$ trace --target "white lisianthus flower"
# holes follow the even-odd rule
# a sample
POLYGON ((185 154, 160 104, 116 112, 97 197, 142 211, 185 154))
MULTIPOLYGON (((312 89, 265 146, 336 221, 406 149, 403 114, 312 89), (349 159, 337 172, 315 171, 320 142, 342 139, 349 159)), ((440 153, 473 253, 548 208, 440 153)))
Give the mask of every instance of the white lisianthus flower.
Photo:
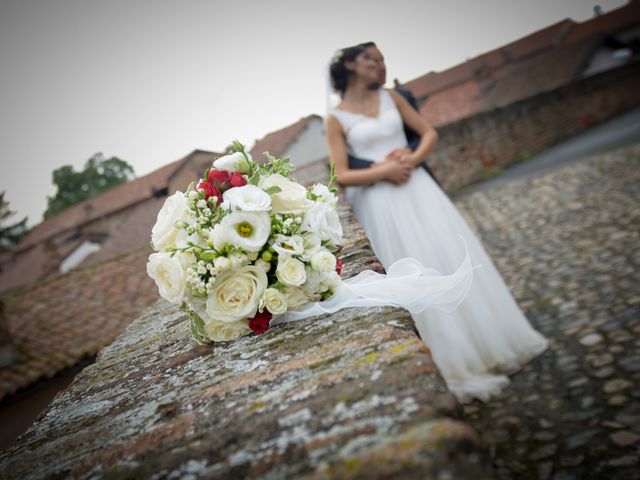
POLYGON ((299 260, 286 256, 279 256, 276 271, 276 275, 279 280, 286 285, 291 286, 301 286, 306 280, 305 264, 299 260))
POLYGON ((271 208, 271 197, 262 189, 250 184, 239 187, 231 188, 223 194, 224 205, 227 209, 247 211, 269 211, 271 208))
POLYGON ((272 247, 279 255, 299 255, 303 253, 304 249, 304 240, 301 236, 297 235, 290 236, 282 235, 277 235, 273 244, 272 247))
POLYGON ((180 230, 175 225, 177 220, 184 220, 189 207, 188 201, 182 192, 176 190, 176 193, 168 197, 158 213, 155 225, 153 226, 151 235, 153 248, 157 251, 175 247, 176 237, 180 230))
POLYGON ((311 192, 320 198, 322 202, 326 203, 334 207, 337 202, 337 198, 334 193, 332 193, 326 185, 320 184, 315 184, 312 189, 311 192))
POLYGON ((304 306, 308 304, 310 300, 302 289, 295 287, 287 287, 285 294, 287 302, 288 308, 290 311, 299 309, 304 306))
POLYGON ((248 325, 248 320, 244 319, 232 322, 225 322, 213 320, 205 323, 204 329, 209 339, 215 342, 235 340, 251 333, 251 331, 248 325))
MULTIPOLYGON (((239 170, 239 166, 240 168, 246 160, 243 153, 239 152, 235 152, 228 155, 223 156, 219 158, 213 162, 213 167, 219 170, 225 170, 229 172, 235 172, 239 170)), ((247 157, 252 160, 250 153, 246 153, 247 157)))
POLYGON ((272 288, 267 288, 263 296, 262 302, 269 312, 274 315, 280 315, 285 313, 287 309, 287 300, 284 294, 276 289, 272 288))
POLYGON ((185 287, 183 266, 179 258, 173 257, 168 253, 164 252, 150 254, 147 266, 147 273, 155 282, 159 290, 161 297, 172 303, 177 303, 183 298, 185 291, 185 287))
POLYGON ((321 250, 312 256, 310 263, 312 268, 316 271, 325 273, 330 272, 335 270, 337 261, 335 256, 327 250, 321 250))
POLYGON ((271 231, 271 221, 268 213, 264 212, 249 212, 235 211, 224 217, 221 222, 214 227, 211 239, 216 249, 219 250, 226 245, 231 244, 237 246, 246 251, 251 252, 259 252, 267 241, 271 231))
POLYGON ((245 266, 235 270, 228 270, 217 277, 206 303, 207 315, 212 319, 224 322, 233 322, 255 316, 260 298, 267 287, 268 283, 266 273, 258 267, 252 266, 245 266))
POLYGON ((303 240, 304 246, 304 250, 300 257, 305 262, 309 261, 314 254, 320 250, 321 246, 321 240, 319 236, 315 233, 311 231, 306 231, 301 234, 303 240))
POLYGON ((335 209, 324 203, 316 202, 313 205, 305 214, 302 225, 303 230, 311 231, 315 233, 324 241, 329 241, 335 245, 341 244, 343 233, 339 218, 335 209))
POLYGON ((288 179, 280 174, 273 174, 260 180, 259 187, 265 190, 272 187, 279 187, 281 191, 272 195, 271 198, 272 211, 275 213, 285 213, 302 214, 313 204, 306 196, 306 189, 301 185, 288 179))
POLYGON ((266 273, 270 271, 271 267, 271 263, 266 261, 262 259, 259 259, 255 261, 255 266, 259 268, 265 272, 266 273))

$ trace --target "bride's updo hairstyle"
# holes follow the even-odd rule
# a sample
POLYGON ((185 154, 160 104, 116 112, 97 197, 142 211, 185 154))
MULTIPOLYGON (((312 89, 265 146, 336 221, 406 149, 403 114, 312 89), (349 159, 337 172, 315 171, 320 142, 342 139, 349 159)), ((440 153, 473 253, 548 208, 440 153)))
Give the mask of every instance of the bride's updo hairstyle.
POLYGON ((354 46, 341 49, 336 51, 331 61, 330 70, 331 83, 334 90, 343 96, 347 87, 349 79, 354 73, 346 67, 345 62, 354 61, 358 55, 365 51, 368 46, 376 46, 372 41, 354 46))

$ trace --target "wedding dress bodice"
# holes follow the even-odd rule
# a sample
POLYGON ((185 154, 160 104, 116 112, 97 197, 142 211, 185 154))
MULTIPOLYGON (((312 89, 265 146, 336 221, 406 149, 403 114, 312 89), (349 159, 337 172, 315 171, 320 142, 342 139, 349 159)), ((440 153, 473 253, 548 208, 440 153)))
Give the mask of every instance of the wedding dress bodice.
POLYGON ((369 116, 344 110, 332 109, 331 114, 339 120, 345 132, 348 149, 350 154, 358 158, 380 162, 384 160, 388 153, 395 149, 407 146, 407 140, 404 132, 402 118, 389 92, 384 89, 379 89, 379 109, 377 117, 369 116))

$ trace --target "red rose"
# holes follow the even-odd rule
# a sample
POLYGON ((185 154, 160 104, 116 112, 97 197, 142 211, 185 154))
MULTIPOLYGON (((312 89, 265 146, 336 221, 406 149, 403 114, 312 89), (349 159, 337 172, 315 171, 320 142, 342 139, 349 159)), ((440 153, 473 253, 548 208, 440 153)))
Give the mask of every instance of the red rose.
POLYGON ((222 185, 228 182, 230 178, 229 172, 225 170, 219 170, 211 169, 208 174, 208 181, 213 187, 217 184, 222 185))
POLYGON ((201 181, 196 188, 199 190, 203 190, 205 194, 205 199, 207 200, 211 197, 217 197, 219 204, 222 200, 222 194, 218 188, 213 186, 207 182, 201 181))
POLYGON ((233 187, 239 187, 243 186, 247 184, 247 180, 244 177, 240 172, 233 172, 230 177, 229 182, 230 186, 233 187))
POLYGON ((218 187, 214 186, 212 188, 212 192, 213 192, 211 196, 213 196, 217 198, 217 204, 219 205, 223 200, 223 196, 221 191, 218 187))
POLYGON ((269 329, 269 323, 273 315, 266 310, 261 313, 259 311, 249 322, 249 327, 253 332, 257 334, 261 334, 265 332, 269 329))
POLYGON ((207 199, 213 195, 214 193, 213 188, 208 182, 202 181, 198 184, 197 189, 199 190, 203 190, 205 194, 205 199, 207 199))
POLYGON ((338 275, 341 275, 341 273, 343 266, 343 262, 341 259, 337 259, 336 264, 336 268, 335 270, 338 275))

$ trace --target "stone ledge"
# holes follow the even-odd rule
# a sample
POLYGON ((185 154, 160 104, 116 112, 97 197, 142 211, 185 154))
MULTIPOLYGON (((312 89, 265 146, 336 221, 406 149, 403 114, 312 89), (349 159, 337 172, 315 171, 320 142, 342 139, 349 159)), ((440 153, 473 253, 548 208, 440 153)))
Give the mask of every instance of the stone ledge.
MULTIPOLYGON (((405 310, 389 308, 351 309, 274 328, 263 335, 246 337, 232 343, 201 347, 192 342, 183 313, 162 300, 138 317, 113 344, 101 351, 96 362, 81 372, 67 390, 61 392, 16 445, 0 455, 0 478, 189 478, 345 478, 424 478, 443 473, 448 478, 488 478, 474 431, 461 419, 461 407, 448 392, 423 342, 417 337, 410 317, 405 310)), ((381 269, 364 235, 346 207, 341 207, 342 222, 347 227, 344 251, 346 277, 366 268, 381 269)))

